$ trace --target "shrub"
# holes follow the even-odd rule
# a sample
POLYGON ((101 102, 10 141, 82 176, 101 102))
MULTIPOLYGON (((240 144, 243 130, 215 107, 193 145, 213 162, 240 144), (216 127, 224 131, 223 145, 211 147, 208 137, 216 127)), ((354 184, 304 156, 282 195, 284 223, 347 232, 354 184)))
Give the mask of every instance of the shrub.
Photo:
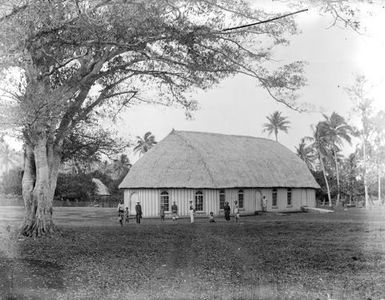
POLYGON ((92 176, 89 174, 80 173, 82 174, 59 174, 56 191, 55 192, 55 197, 65 200, 76 201, 74 200, 81 201, 89 201, 95 196, 96 186, 92 181, 92 176))

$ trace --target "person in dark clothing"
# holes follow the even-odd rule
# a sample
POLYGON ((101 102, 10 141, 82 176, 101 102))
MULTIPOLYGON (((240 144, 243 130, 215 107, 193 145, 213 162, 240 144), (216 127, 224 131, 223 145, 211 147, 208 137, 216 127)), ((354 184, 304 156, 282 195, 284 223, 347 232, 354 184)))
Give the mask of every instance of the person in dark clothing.
POLYGON ((121 226, 123 226, 124 209, 124 205, 122 200, 121 200, 118 205, 118 220, 121 226))
POLYGON ((178 219, 178 206, 177 206, 175 201, 174 200, 172 207, 171 206, 172 216, 172 220, 175 221, 178 219))
POLYGON ((214 218, 214 214, 215 213, 211 212, 209 214, 209 223, 215 223, 216 222, 214 218))
POLYGON ((125 223, 129 223, 129 212, 130 214, 128 207, 126 207, 125 210, 124 215, 125 223))
POLYGON ((161 205, 160 209, 160 213, 161 221, 164 221, 165 219, 165 210, 163 205, 161 205))
POLYGON ((142 208, 139 201, 138 203, 137 201, 137 205, 135 206, 136 214, 136 223, 140 224, 138 223, 140 223, 140 219, 142 218, 142 208))
POLYGON ((225 220, 229 221, 230 219, 230 215, 231 209, 228 202, 225 202, 224 208, 224 212, 225 220))

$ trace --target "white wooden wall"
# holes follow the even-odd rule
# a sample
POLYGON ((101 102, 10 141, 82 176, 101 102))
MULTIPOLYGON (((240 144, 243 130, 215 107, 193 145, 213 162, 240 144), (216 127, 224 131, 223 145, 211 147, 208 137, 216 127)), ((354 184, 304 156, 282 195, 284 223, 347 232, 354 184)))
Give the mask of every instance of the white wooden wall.
MULTIPOLYGON (((155 217, 159 216, 160 210, 160 192, 167 190, 169 193, 169 208, 171 211, 171 206, 175 200, 178 208, 180 216, 186 216, 189 212, 189 201, 192 200, 195 204, 195 192, 198 190, 192 189, 125 189, 124 194, 124 200, 125 206, 129 207, 130 213, 134 216, 136 201, 140 201, 143 212, 143 217, 155 217)), ((315 198, 315 189, 292 189, 292 206, 287 206, 287 188, 281 188, 277 189, 278 194, 277 207, 272 208, 272 189, 263 189, 243 189, 244 193, 244 207, 240 213, 252 213, 262 210, 261 200, 263 195, 267 197, 267 210, 272 212, 287 211, 298 211, 304 205, 315 207, 316 203, 315 198)), ((203 208, 204 212, 196 212, 199 214, 208 215, 211 211, 216 215, 223 214, 223 210, 219 210, 219 190, 207 189, 202 189, 204 197, 203 208)), ((238 200, 238 193, 239 189, 225 189, 225 200, 229 202, 232 212, 234 207, 234 200, 238 200)), ((166 211, 166 215, 172 213, 166 211)))

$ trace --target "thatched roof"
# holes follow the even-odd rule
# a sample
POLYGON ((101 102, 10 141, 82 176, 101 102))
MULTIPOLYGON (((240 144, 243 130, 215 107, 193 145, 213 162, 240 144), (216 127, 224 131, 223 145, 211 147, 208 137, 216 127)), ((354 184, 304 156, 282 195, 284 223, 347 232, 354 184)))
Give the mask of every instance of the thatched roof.
POLYGON ((92 182, 94 182, 96 186, 96 195, 101 196, 109 196, 110 194, 107 187, 100 179, 96 178, 92 178, 92 182))
POLYGON ((252 137, 198 132, 178 131, 173 130, 170 134, 150 150, 134 164, 130 171, 119 186, 121 188, 226 188, 269 187, 287 187, 320 188, 304 162, 288 149, 279 143, 269 139, 252 137))

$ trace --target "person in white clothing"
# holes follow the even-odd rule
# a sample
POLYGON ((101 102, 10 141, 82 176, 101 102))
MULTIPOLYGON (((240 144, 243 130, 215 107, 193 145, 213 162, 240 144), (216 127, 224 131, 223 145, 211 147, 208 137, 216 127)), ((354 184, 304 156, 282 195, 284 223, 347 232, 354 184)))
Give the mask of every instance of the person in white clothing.
POLYGON ((235 222, 238 222, 240 217, 239 213, 239 209, 238 202, 236 201, 234 201, 234 210, 235 222))
POLYGON ((195 209, 193 205, 193 201, 190 201, 189 211, 190 219, 191 223, 194 223, 194 217, 195 209))
POLYGON ((267 199, 265 195, 263 195, 262 200, 262 211, 267 211, 267 199))

